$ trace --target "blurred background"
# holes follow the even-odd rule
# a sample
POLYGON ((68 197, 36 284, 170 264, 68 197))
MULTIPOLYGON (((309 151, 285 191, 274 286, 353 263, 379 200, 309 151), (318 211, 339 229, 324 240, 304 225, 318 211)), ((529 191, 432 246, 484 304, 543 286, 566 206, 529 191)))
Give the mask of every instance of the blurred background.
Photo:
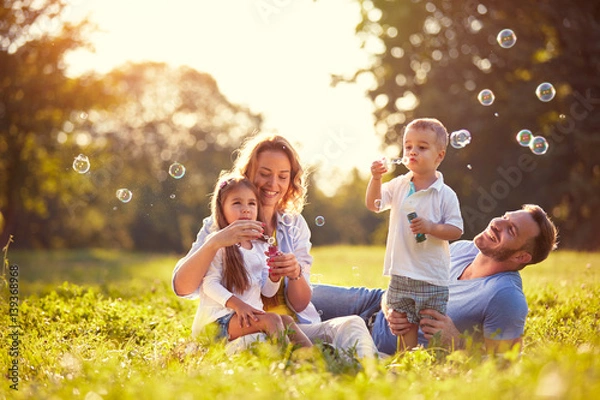
MULTIPOLYGON (((446 181, 458 194, 465 223, 465 239, 479 232, 491 218, 529 202, 543 206, 559 226, 561 248, 592 251, 600 248, 600 50, 600 3, 580 0, 514 1, 265 0, 189 1, 130 1, 0 0, 0 189, 0 246, 4 246, 12 234, 15 249, 106 248, 183 253, 188 249, 208 210, 209 195, 220 171, 231 167, 234 151, 244 138, 258 130, 275 130, 295 143, 310 170, 309 203, 303 212, 313 232, 313 244, 385 244, 387 213, 378 216, 366 210, 364 200, 370 162, 382 156, 399 156, 402 129, 412 118, 438 117, 450 131, 469 130, 471 141, 450 147, 440 168, 446 181), (518 143, 515 135, 524 128, 545 139, 545 147, 535 151, 518 143), (536 88, 545 81, 553 86, 544 99, 536 96, 536 88), (493 91, 494 101, 477 99, 483 88, 493 91), (511 29, 515 35, 497 38, 503 29, 511 29)), ((399 165, 386 178, 407 172, 399 165)))

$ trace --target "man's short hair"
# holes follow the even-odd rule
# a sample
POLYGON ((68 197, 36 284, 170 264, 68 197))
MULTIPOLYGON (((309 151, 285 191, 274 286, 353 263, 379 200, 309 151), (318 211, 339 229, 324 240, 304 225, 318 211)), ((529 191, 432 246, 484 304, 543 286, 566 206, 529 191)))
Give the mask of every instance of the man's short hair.
POLYGON ((548 257, 549 253, 557 248, 558 238, 558 230, 546 213, 540 206, 532 204, 526 204, 521 207, 530 214, 539 227, 540 232, 536 237, 529 239, 523 248, 531 254, 532 258, 528 264, 535 264, 544 260, 548 257))

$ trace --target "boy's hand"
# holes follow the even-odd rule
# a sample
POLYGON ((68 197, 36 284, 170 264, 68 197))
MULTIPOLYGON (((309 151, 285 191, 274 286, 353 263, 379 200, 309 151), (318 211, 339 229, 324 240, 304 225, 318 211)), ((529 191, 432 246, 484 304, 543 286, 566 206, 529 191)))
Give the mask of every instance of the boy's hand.
POLYGON ((421 233, 426 234, 430 234, 433 228, 434 224, 433 222, 425 218, 419 217, 417 217, 412 220, 410 224, 410 228, 413 234, 417 234, 421 233))
POLYGON ((385 159, 381 159, 373 162, 371 166, 371 173, 374 179, 381 179, 382 175, 388 172, 388 170, 386 164, 385 159))

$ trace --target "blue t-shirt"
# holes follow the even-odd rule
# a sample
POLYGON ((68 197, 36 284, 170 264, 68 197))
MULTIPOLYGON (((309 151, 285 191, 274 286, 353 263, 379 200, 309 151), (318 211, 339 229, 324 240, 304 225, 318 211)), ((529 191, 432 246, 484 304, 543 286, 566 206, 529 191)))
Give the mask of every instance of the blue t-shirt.
MULTIPOLYGON (((481 278, 462 280, 458 279, 468 265, 472 262, 479 251, 472 241, 455 241, 450 246, 450 264, 449 301, 447 307, 447 314, 452 320, 459 332, 466 332, 473 336, 475 340, 483 341, 483 338, 499 340, 511 340, 523 336, 526 317, 528 313, 528 306, 523 292, 521 276, 518 272, 504 272, 481 278)), ((387 322, 380 311, 377 316, 373 329, 373 337, 379 350, 392 355, 396 350, 397 337, 390 332, 387 322)), ((427 341, 419 329, 419 343, 426 346, 427 341)))

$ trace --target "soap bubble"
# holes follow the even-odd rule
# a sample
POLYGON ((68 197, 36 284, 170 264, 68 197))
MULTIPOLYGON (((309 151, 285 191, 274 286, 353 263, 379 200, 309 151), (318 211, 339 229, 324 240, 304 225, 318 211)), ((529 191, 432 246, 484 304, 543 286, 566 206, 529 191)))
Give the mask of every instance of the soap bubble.
POLYGON ((381 199, 378 199, 374 200, 374 205, 377 210, 381 210, 382 206, 382 202, 381 199))
POLYGON ((537 87, 535 92, 538 99, 544 102, 548 102, 550 101, 555 97, 556 91, 554 87, 551 83, 545 82, 543 83, 542 83, 537 87))
POLYGON ((469 131, 465 129, 462 129, 451 133, 450 138, 450 143, 454 148, 459 149, 463 148, 469 144, 471 140, 471 135, 469 131))
POLYGON ((185 174, 186 169, 183 165, 177 162, 175 162, 170 165, 169 169, 169 173, 173 178, 177 179, 181 179, 185 174))
POLYGON ((75 171, 81 174, 87 173, 90 169, 90 163, 88 157, 82 154, 79 154, 74 160, 72 166, 75 171))
POLYGON ((320 227, 324 225, 325 223, 325 218, 322 216, 317 216, 315 219, 315 224, 320 227))
POLYGON ((546 153, 548 149, 549 146, 545 138, 541 136, 535 136, 531 141, 529 145, 530 148, 533 153, 537 155, 542 155, 546 153))
POLYGON ((488 106, 492 105, 495 99, 495 96, 493 92, 489 89, 484 89, 479 92, 479 93, 477 97, 479 102, 484 106, 488 106))
POLYGON ((293 215, 285 213, 283 214, 282 215, 282 223, 286 226, 291 226, 293 223, 294 218, 293 215))
POLYGON ((132 193, 129 189, 123 188, 116 190, 116 195, 117 199, 124 203, 128 203, 132 198, 132 193))
POLYGON ((394 165, 399 165, 404 164, 404 165, 408 164, 408 157, 404 156, 402 157, 398 157, 392 158, 389 160, 389 164, 394 165))
POLYGON ((497 37, 497 41, 502 48, 510 48, 514 46, 516 42, 517 38, 514 32, 510 29, 504 29, 498 33, 497 37))
POLYGON ((528 147, 533 139, 533 135, 531 131, 527 129, 521 129, 516 136, 516 139, 520 145, 524 147, 528 147))
POLYGON ((274 237, 269 235, 263 234, 263 238, 266 240, 269 245, 275 245, 275 241, 276 241, 274 237))

